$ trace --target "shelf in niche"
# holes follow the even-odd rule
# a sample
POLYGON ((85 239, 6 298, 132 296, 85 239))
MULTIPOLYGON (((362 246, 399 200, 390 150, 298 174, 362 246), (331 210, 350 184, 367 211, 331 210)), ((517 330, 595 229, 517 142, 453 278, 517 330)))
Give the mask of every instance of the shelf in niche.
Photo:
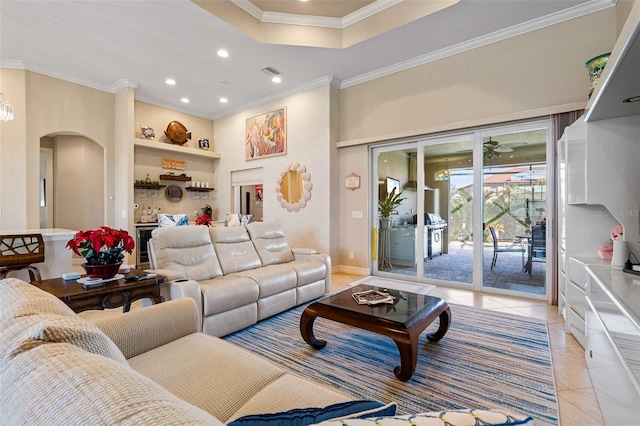
POLYGON ((192 179, 191 177, 187 176, 166 175, 160 175, 159 178, 160 180, 164 180, 183 181, 191 181, 192 179))
POLYGON ((215 189, 213 188, 204 188, 192 187, 191 187, 184 188, 188 191, 199 192, 205 192, 212 191, 215 189))
POLYGON ((201 157, 212 159, 217 159, 221 158, 220 153, 212 151, 197 148, 193 148, 169 144, 153 140, 149 140, 134 138, 134 146, 147 148, 160 151, 185 154, 187 155, 201 157))
POLYGON ((161 189, 166 187, 166 185, 145 184, 142 184, 134 183, 134 188, 149 189, 157 189, 155 190, 161 189))

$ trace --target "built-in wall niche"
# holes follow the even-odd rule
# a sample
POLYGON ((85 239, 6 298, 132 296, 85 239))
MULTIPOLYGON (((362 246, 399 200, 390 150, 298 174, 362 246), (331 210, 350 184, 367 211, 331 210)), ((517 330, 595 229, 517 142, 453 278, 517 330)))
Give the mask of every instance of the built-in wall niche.
MULTIPOLYGON (((146 184, 134 183, 134 222, 140 222, 143 210, 150 210, 159 213, 186 214, 191 222, 195 221, 196 217, 202 213, 202 208, 207 204, 213 206, 213 196, 215 186, 213 180, 214 158, 207 155, 194 155, 172 149, 167 150, 148 147, 136 144, 134 162, 134 181, 144 181, 148 173, 151 180, 158 182, 150 186, 146 184), (163 160, 171 159, 184 165, 184 170, 163 168, 163 160), (167 194, 167 188, 171 188, 170 194, 167 194), (179 190, 182 196, 177 196, 179 190)), ((162 145, 168 145, 153 141, 147 142, 162 145)), ((179 150, 188 149, 177 146, 179 150)))

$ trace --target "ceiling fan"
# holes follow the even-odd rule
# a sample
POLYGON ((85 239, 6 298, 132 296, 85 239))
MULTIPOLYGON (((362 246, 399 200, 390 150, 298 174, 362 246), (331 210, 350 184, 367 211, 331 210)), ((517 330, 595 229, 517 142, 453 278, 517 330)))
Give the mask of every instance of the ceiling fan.
POLYGON ((513 152, 513 147, 524 145, 527 144, 522 142, 518 142, 506 144, 501 144, 500 142, 492 140, 490 136, 488 141, 484 142, 484 157, 490 159, 494 157, 501 157, 501 154, 504 153, 513 152))

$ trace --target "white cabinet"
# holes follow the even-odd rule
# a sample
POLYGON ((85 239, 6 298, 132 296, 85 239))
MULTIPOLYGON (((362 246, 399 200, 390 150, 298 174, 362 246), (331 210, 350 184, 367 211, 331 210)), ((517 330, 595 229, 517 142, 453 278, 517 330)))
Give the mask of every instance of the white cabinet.
POLYGON ((628 425, 637 424, 640 412, 640 280, 635 280, 635 276, 603 266, 591 266, 587 268, 588 274, 586 292, 586 335, 585 358, 604 420, 607 425, 628 425))
POLYGON ((571 126, 567 127, 563 136, 564 140, 564 149, 566 170, 564 179, 566 179, 566 188, 569 188, 566 194, 568 204, 580 204, 587 203, 587 144, 585 124, 583 120, 580 119, 571 126))
POLYGON ((408 227, 399 227, 390 229, 390 253, 391 263, 394 265, 413 266, 416 262, 415 251, 416 227, 412 226, 408 227))

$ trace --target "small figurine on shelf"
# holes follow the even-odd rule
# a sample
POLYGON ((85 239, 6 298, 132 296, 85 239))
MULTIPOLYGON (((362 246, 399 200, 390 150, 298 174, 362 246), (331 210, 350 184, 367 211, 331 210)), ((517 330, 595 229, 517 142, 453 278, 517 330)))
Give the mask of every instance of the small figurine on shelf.
POLYGON ((146 176, 146 178, 144 182, 146 184, 152 184, 152 182, 150 178, 149 173, 147 173, 146 176))

